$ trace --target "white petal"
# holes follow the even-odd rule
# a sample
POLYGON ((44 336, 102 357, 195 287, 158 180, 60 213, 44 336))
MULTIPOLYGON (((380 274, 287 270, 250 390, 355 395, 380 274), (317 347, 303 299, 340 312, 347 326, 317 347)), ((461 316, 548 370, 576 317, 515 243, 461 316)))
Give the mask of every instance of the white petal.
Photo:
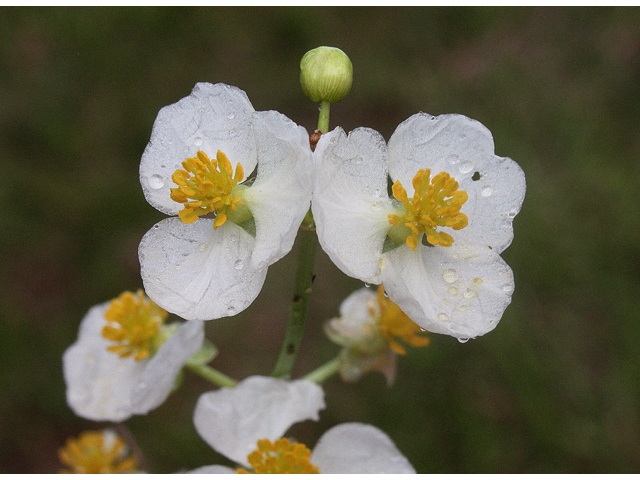
POLYGON ((258 155, 258 167, 256 181, 244 194, 255 220, 256 226, 256 239, 252 260, 254 266, 267 266, 280 259, 291 250, 299 227, 310 206, 312 184, 311 180, 312 168, 308 134, 304 128, 297 125, 280 113, 273 111, 255 112, 253 116, 258 155))
POLYGON ((525 179, 523 171, 513 160, 495 155, 493 138, 490 131, 480 123, 462 115, 452 114, 435 117, 421 113, 414 115, 398 126, 389 142, 389 170, 392 180, 400 180, 409 195, 413 195, 414 190, 411 182, 418 170, 429 168, 432 175, 445 171, 458 181, 460 188, 468 193, 469 198, 460 211, 469 218, 469 225, 458 232, 448 228, 442 230, 452 235, 458 244, 471 244, 481 246, 491 246, 498 254, 510 244, 513 237, 512 220, 519 211, 524 198, 525 188, 525 179))
POLYGON ((318 467, 321 474, 415 474, 415 470, 394 444, 392 440, 382 431, 370 425, 357 423, 345 423, 336 426, 327 431, 321 438, 311 454, 310 462, 318 467))
POLYGON ((376 315, 379 311, 376 299, 376 294, 368 288, 362 288, 350 294, 340 305, 340 318, 330 320, 330 325, 340 335, 356 342, 361 339, 371 335, 370 327, 373 326, 377 330, 375 326, 375 320, 369 311, 370 307, 373 308, 376 315))
POLYGON ((233 469, 225 466, 217 465, 208 465, 210 466, 205 466, 186 472, 190 474, 233 474, 238 473, 233 469))
POLYGON ((135 414, 145 414, 162 404, 169 395, 175 386, 176 377, 189 357, 201 347, 204 340, 204 323, 200 321, 190 321, 180 326, 176 333, 166 340, 147 364, 132 392, 132 401, 135 414))
POLYGON ((241 163, 246 175, 250 174, 256 166, 257 159, 251 117, 254 110, 245 93, 236 87, 222 84, 197 83, 190 95, 173 104, 161 109, 155 121, 149 142, 142 156, 140 167, 140 180, 147 201, 157 209, 169 215, 176 215, 183 206, 170 198, 170 188, 176 187, 171 178, 172 174, 178 169, 183 169, 181 162, 196 155, 198 150, 204 151, 210 158, 214 158, 219 150, 226 154, 235 170, 236 164, 241 163))
POLYGON ((449 248, 420 246, 415 252, 405 245, 385 253, 386 261, 382 276, 385 289, 391 299, 417 324, 430 332, 446 334, 462 339, 475 338, 494 329, 511 300, 514 284, 512 271, 500 256, 488 248, 455 245, 449 248))
POLYGON ((389 228, 388 214, 393 212, 387 192, 387 164, 386 145, 383 138, 375 130, 359 128, 351 132, 347 138, 343 130, 339 128, 322 136, 314 153, 314 161, 316 165, 316 175, 312 206, 319 241, 323 249, 344 273, 369 283, 379 283, 379 267, 378 263, 386 234, 389 228))
POLYGON ((324 400, 324 393, 321 387, 312 382, 304 380, 289 381, 268 377, 252 376, 242 381, 234 388, 224 388, 203 394, 198 400, 194 414, 194 424, 201 437, 213 448, 230 459, 247 466, 247 455, 257 448, 257 440, 262 439, 276 440, 281 437, 292 424, 308 419, 319 420, 318 412, 325 407, 324 400))
POLYGON ((79 339, 63 353, 63 372, 67 388, 66 392, 67 402, 76 415, 92 420, 99 421, 107 420, 117 422, 125 420, 132 415, 131 392, 146 364, 146 360, 136 361, 132 358, 121 358, 116 354, 107 350, 110 343, 101 335, 102 328, 106 325, 104 314, 109 306, 109 301, 91 308, 83 319, 79 329, 79 339))
POLYGON ((147 295, 162 308, 189 320, 204 320, 234 315, 248 307, 260 292, 268 269, 253 269, 250 260, 255 238, 229 220, 215 231, 211 219, 201 219, 187 225, 177 218, 169 218, 160 222, 150 229, 140 242, 139 251, 142 278, 147 295))

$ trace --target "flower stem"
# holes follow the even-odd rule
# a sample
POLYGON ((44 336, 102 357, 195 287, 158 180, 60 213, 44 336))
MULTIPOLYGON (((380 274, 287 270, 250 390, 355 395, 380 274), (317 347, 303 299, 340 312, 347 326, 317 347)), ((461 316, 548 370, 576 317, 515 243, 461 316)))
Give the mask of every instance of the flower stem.
POLYGON ((320 105, 320 110, 318 122, 318 129, 323 133, 328 133, 329 129, 330 103, 326 101, 322 101, 320 105))
POLYGON ((193 372, 217 386, 224 387, 235 387, 237 383, 236 381, 222 373, 206 365, 196 364, 190 364, 188 363, 184 365, 193 372))
POLYGON ((293 298, 289 312, 288 323, 281 349, 277 360, 271 375, 278 378, 289 377, 303 336, 306 321, 309 302, 312 289, 314 263, 317 246, 317 236, 313 231, 300 230, 298 236, 299 240, 298 265, 296 275, 293 298))
POLYGON ((338 372, 340 361, 339 357, 336 357, 323 365, 317 368, 303 377, 304 380, 308 380, 319 384, 323 382, 338 372))

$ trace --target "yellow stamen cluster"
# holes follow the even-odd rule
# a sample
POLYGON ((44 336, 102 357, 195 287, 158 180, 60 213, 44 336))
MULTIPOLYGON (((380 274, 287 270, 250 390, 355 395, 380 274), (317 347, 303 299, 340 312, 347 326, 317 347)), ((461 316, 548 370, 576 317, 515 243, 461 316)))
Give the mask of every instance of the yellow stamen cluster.
POLYGON ((448 173, 442 172, 436 175, 430 180, 430 169, 418 170, 412 182, 415 191, 412 201, 408 199, 406 191, 399 181, 395 182, 392 188, 394 197, 402 203, 406 211, 404 215, 389 214, 389 222, 393 227, 403 225, 412 231, 406 238, 406 244, 415 251, 419 241, 419 235, 426 233, 429 244, 450 247, 454 241, 452 236, 444 232, 435 231, 437 227, 449 227, 455 230, 463 229, 468 223, 468 217, 459 211, 468 198, 468 194, 464 191, 458 190, 459 185, 448 173))
POLYGON ((108 323, 102 330, 102 336, 117 344, 106 348, 110 351, 116 353, 123 358, 133 355, 135 360, 143 359, 154 353, 156 346, 156 338, 160 332, 160 328, 168 316, 167 312, 159 307, 152 301, 145 296, 142 290, 138 290, 136 295, 129 291, 121 293, 118 298, 112 300, 104 315, 108 323))
POLYGON ((304 444, 291 442, 284 437, 273 442, 267 439, 258 440, 258 449, 248 455, 248 462, 253 467, 253 472, 240 468, 236 472, 245 474, 251 473, 262 474, 315 474, 319 473, 318 468, 309 462, 311 452, 304 444))
POLYGON ((70 468, 67 470, 63 470, 59 473, 72 474, 110 474, 135 473, 137 466, 137 462, 132 456, 126 457, 127 449, 125 442, 118 436, 110 432, 106 434, 102 431, 88 431, 83 433, 76 439, 69 438, 64 447, 60 449, 58 453, 61 462, 70 468))
POLYGON ((233 191, 237 184, 245 178, 242 166, 238 163, 235 176, 230 162, 224 153, 218 150, 216 159, 210 160, 206 153, 198 151, 196 157, 185 160, 182 164, 184 170, 178 169, 172 176, 172 180, 179 186, 171 189, 171 198, 178 203, 183 203, 185 208, 178 213, 184 223, 188 224, 196 221, 198 217, 210 213, 215 213, 214 230, 224 224, 227 218, 229 208, 232 212, 236 212, 236 205, 241 202, 241 198, 233 196, 233 191))
MULTIPOLYGON (((427 337, 421 335, 422 331, 398 306, 384 295, 384 288, 381 284, 377 291, 376 298, 380 313, 376 319, 379 330, 388 341, 391 349, 396 353, 402 355, 406 355, 406 348, 395 340, 398 339, 414 347, 420 347, 428 345, 430 341, 427 337)), ((370 316, 376 317, 375 309, 369 307, 370 316)))

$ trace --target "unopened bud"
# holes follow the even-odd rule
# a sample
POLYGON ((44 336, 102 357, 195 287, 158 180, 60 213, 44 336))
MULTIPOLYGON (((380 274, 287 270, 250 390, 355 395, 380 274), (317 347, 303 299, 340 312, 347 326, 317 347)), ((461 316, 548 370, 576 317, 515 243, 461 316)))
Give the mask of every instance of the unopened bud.
POLYGON ((322 102, 336 103, 343 99, 349 92, 352 84, 353 70, 351 61, 343 51, 337 48, 323 46, 309 51, 303 57, 300 64, 301 70, 300 80, 303 91, 311 100, 317 103, 322 102))

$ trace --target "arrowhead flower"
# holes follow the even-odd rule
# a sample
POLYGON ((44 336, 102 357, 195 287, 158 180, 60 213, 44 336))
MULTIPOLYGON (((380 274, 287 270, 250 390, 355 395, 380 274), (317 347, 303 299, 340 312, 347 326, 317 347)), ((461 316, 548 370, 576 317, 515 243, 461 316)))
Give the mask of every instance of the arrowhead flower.
POLYGON ((314 153, 316 169, 312 207, 320 244, 337 266, 346 274, 371 284, 383 284, 390 298, 417 324, 430 332, 447 334, 463 340, 485 334, 495 328, 510 301, 514 289, 513 272, 499 255, 511 243, 513 236, 512 221, 520 209, 525 193, 525 175, 514 161, 494 154, 492 134, 480 123, 461 115, 443 115, 435 117, 420 112, 399 125, 387 144, 377 131, 359 127, 347 136, 340 127, 321 138, 314 153))
MULTIPOLYGON (((244 380, 234 388, 226 388, 203 394, 197 403, 194 415, 194 424, 201 437, 215 450, 241 465, 236 473, 415 473, 414 469, 385 434, 373 426, 356 423, 345 423, 332 428, 322 436, 312 451, 302 444, 281 437, 294 423, 309 419, 318 420, 318 412, 325 407, 323 389, 315 383, 305 380, 290 381, 268 377, 253 376, 244 380)), ((190 473, 234 473, 233 469, 218 465, 211 465, 194 470, 190 473)))
POLYGON ((405 344, 415 347, 421 347, 429 344, 429 340, 415 323, 394 303, 386 296, 382 284, 375 293, 369 288, 363 288, 350 294, 340 305, 340 316, 329 320, 325 325, 325 332, 332 341, 344 347, 340 353, 340 364, 339 371, 344 381, 357 381, 363 374, 376 369, 384 374, 388 385, 392 385, 395 379, 396 369, 396 355, 407 355, 405 344))
POLYGON ((63 353, 63 371, 67 389, 67 403, 78 416, 97 421, 107 420, 117 422, 125 420, 134 414, 145 414, 163 403, 175 387, 176 377, 189 358, 204 345, 204 322, 186 322, 182 324, 164 325, 167 314, 139 291, 135 294, 126 291, 114 300, 92 307, 81 322, 77 341, 63 353))
POLYGON ((173 217, 158 222, 142 239, 139 249, 142 276, 146 292, 161 307, 188 320, 205 320, 235 315, 249 306, 261 290, 269 266, 291 251, 298 228, 309 208, 311 193, 311 153, 307 131, 276 111, 255 112, 245 93, 238 88, 222 84, 198 83, 189 96, 160 110, 140 165, 140 177, 145 197, 152 206, 173 217))

